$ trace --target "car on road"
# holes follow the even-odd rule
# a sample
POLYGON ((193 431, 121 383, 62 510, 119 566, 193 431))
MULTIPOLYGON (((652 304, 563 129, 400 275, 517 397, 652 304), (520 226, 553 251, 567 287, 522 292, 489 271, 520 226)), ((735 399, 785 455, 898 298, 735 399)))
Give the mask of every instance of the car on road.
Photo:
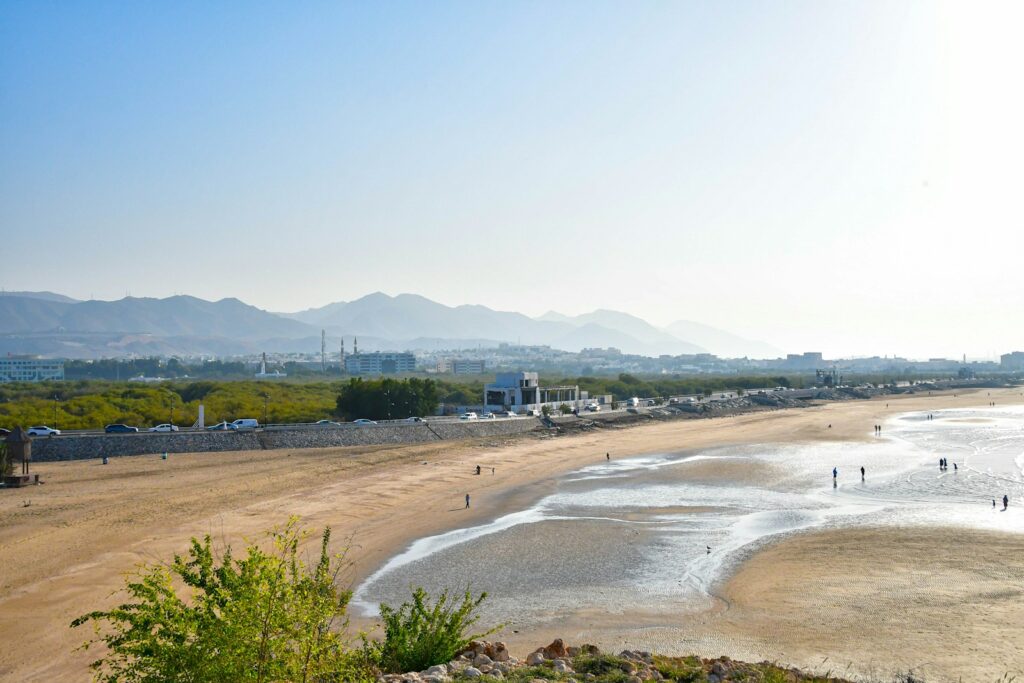
POLYGON ((0 437, 5 438, 10 435, 11 431, 5 428, 0 428, 0 437))
POLYGON ((459 416, 459 420, 478 420, 478 415, 474 412, 465 412, 459 416))
POLYGON ((405 419, 405 422, 410 423, 426 423, 426 420, 424 418, 417 416, 412 416, 405 419))
POLYGON ((223 421, 209 427, 205 428, 210 431, 233 431, 239 429, 234 424, 226 421, 223 421))
POLYGON ((510 418, 519 418, 518 414, 512 411, 506 411, 503 413, 503 417, 510 418))
POLYGON ((123 433, 138 433, 140 428, 118 423, 119 424, 110 424, 104 427, 104 432, 108 434, 123 433))
POLYGON ((375 421, 363 418, 354 420, 353 424, 360 425, 375 425, 378 423, 375 421))
POLYGON ((233 422, 237 429, 254 429, 259 427, 259 423, 258 420, 251 418, 235 419, 233 422))
POLYGON ((159 425, 149 428, 148 432, 175 432, 179 431, 178 426, 168 423, 164 423, 159 425))
POLYGON ((315 424, 321 426, 342 426, 340 422, 324 419, 316 422, 315 424))
POLYGON ((60 430, 48 427, 49 426, 34 426, 27 429, 27 434, 31 436, 52 436, 61 434, 60 430))
POLYGON ((600 412, 600 405, 596 403, 590 403, 585 406, 585 410, 589 412, 600 412))
POLYGON ((541 417, 542 413, 540 410, 534 409, 530 409, 526 411, 526 415, 530 417, 541 417))
POLYGON ((490 412, 485 412, 480 416, 482 420, 483 419, 495 419, 496 417, 494 413, 490 412))

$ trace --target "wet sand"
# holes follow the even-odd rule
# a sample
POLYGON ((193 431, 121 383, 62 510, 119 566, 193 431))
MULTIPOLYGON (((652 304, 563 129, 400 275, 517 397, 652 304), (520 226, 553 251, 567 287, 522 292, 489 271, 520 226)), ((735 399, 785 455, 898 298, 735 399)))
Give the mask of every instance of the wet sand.
MULTIPOLYGON (((95 462, 41 463, 35 469, 47 483, 41 487, 0 493, 0 640, 31 643, 31 647, 0 649, 0 679, 16 681, 89 680, 86 664, 94 653, 72 652, 89 635, 66 628, 71 619, 86 611, 115 604, 122 574, 139 562, 165 559, 185 547, 189 536, 207 534, 235 545, 296 514, 313 529, 331 524, 340 543, 349 538, 352 581, 363 578, 416 538, 483 521, 523 508, 551 491, 555 476, 604 458, 605 451, 624 456, 730 444, 829 441, 871 439, 871 426, 898 412, 1021 401, 1019 390, 944 395, 893 397, 715 419, 667 422, 556 438, 529 438, 368 449, 364 448, 187 455, 119 459, 104 467, 95 462), (463 495, 471 492, 474 507, 463 510, 463 495), (471 473, 477 463, 486 469, 479 478, 471 473)), ((759 643, 762 633, 753 619, 746 631, 741 624, 721 639, 719 652, 741 655, 746 643, 759 643)), ((705 477, 739 476, 708 466, 705 477)), ((964 607, 950 603, 946 614, 954 621, 964 607)), ((984 562, 977 554, 964 553, 965 565, 984 562)), ((508 633, 536 646, 537 635, 508 633)), ((830 548, 836 558, 843 556, 841 544, 830 548)), ((620 623, 627 631, 632 621, 623 614, 620 623)), ((758 607, 756 596, 743 608, 753 610, 758 607)), ((815 595, 797 582, 799 592, 815 595)))

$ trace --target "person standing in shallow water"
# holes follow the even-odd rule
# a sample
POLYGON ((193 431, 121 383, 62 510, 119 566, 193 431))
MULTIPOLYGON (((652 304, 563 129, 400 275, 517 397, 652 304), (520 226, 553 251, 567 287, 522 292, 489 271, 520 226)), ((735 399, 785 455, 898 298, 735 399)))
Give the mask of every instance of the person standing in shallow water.
POLYGON ((1003 509, 1004 511, 1008 509, 1008 504, 1009 500, 1007 495, 1005 494, 1004 493, 1003 500, 1003 509))
POLYGON ((865 478, 865 474, 866 472, 864 467, 862 465, 860 469, 860 470, 862 478, 862 482, 865 478))
POLYGON ((465 507, 467 510, 470 506, 470 494, 467 493, 465 496, 465 507))
POLYGON ((609 461, 610 461, 610 452, 606 452, 606 460, 609 461))

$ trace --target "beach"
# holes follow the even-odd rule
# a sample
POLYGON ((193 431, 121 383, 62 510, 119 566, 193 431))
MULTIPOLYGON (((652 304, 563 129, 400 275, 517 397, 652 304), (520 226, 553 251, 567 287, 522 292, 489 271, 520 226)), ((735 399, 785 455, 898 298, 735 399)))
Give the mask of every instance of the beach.
MULTIPOLYGON (((73 652, 90 634, 66 628, 74 616, 115 603, 123 574, 140 562, 164 560, 184 549, 190 536, 205 535, 235 546, 296 514, 312 530, 331 525, 338 548, 347 545, 351 566, 345 579, 358 586, 419 539, 495 522, 559 492, 563 475, 618 458, 761 445, 872 443, 874 426, 903 413, 1022 403, 1020 390, 980 390, 948 394, 893 396, 704 420, 683 420, 555 437, 537 436, 399 447, 203 454, 115 459, 106 467, 95 461, 37 464, 45 486, 0 494, 0 635, 9 643, 21 638, 32 647, 0 651, 0 678, 13 681, 88 680, 91 653, 73 652), (472 507, 464 509, 464 494, 472 495, 472 507)), ((958 525, 947 528, 929 524, 919 528, 833 529, 787 534, 751 549, 700 609, 638 613, 623 609, 562 617, 557 613, 526 631, 511 624, 501 636, 515 646, 532 647, 551 634, 574 641, 587 636, 608 642, 776 660, 818 667, 825 651, 841 666, 932 667, 938 680, 984 661, 986 677, 1020 668, 1024 616, 1010 579, 1024 575, 1024 535, 958 525)), ((723 458, 688 464, 688 481, 771 481, 785 475, 770 464, 749 468, 723 458)), ((596 569, 612 574, 629 566, 629 554, 614 554, 631 540, 605 537, 596 531, 572 534, 577 553, 594 552, 596 569)), ((672 503, 661 514, 700 514, 672 503)), ((372 623, 356 614, 355 626, 372 623)))

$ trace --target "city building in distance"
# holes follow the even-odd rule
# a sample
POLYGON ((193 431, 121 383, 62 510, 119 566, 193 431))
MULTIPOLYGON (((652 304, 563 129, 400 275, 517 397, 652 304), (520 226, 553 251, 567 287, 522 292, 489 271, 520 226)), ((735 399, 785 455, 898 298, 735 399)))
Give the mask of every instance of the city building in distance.
POLYGON ((345 356, 344 360, 345 372, 351 375, 371 375, 409 373, 416 371, 416 358, 413 353, 403 352, 374 352, 370 353, 353 353, 345 356))
POLYGON ((38 382, 64 379, 64 361, 23 356, 9 356, 0 359, 0 383, 11 382, 38 382))

